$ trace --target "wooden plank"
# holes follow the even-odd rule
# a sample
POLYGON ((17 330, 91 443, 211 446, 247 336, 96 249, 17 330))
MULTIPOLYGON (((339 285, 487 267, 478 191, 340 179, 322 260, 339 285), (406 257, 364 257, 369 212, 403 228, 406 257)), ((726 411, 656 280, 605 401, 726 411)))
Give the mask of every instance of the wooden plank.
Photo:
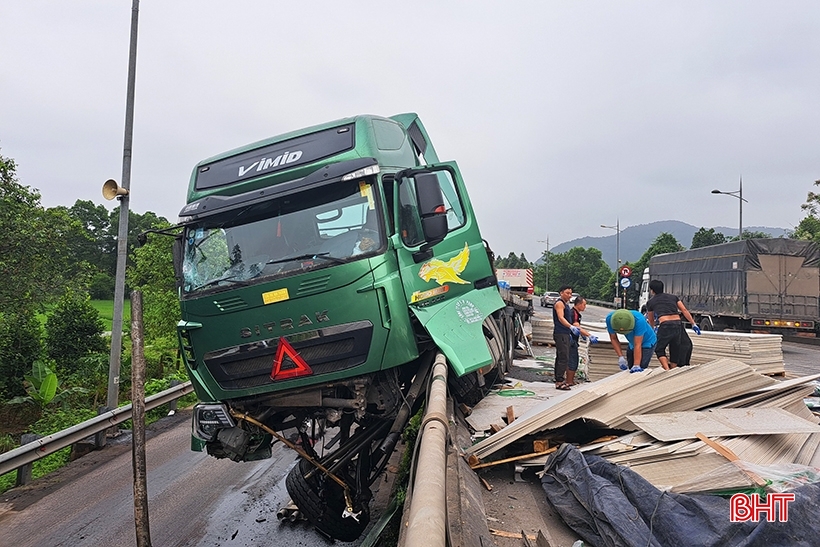
MULTIPOLYGON (((740 459, 730 449, 717 442, 710 439, 701 433, 697 433, 697 438, 715 450, 729 461, 735 463, 740 459)), ((759 486, 765 487, 767 485, 766 481, 754 473, 741 468, 741 471, 750 478, 753 482, 759 486)))
POLYGON ((546 451, 549 447, 549 440, 543 439, 537 439, 533 441, 533 452, 541 452, 546 451))
POLYGON ((520 455, 490 462, 475 464, 477 465, 470 465, 471 469, 478 469, 497 465, 499 464, 512 462, 546 455, 556 451, 559 447, 554 447, 542 452, 520 455))
MULTIPOLYGON (((517 539, 522 539, 523 535, 522 533, 514 532, 510 532, 489 528, 489 532, 493 535, 500 537, 510 538, 517 539)), ((526 538, 533 540, 537 540, 537 535, 532 535, 526 534, 526 538)))
POLYGON ((506 408, 506 420, 508 425, 512 423, 515 419, 515 415, 513 406, 511 405, 506 408))

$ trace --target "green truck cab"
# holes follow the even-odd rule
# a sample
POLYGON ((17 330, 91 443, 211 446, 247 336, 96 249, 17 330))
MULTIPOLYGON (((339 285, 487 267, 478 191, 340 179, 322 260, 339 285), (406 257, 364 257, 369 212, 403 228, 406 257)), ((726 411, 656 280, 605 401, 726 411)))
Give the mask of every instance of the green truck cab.
POLYGON ((435 352, 443 352, 451 369, 450 385, 459 398, 472 403, 481 397, 485 374, 503 373, 512 361, 514 328, 511 313, 500 296, 489 250, 482 239, 464 182, 455 162, 440 162, 418 115, 404 114, 387 118, 363 114, 264 140, 205 160, 194 168, 174 253, 182 316, 177 332, 185 365, 200 403, 194 409, 192 447, 217 457, 245 461, 269 457, 276 438, 298 450, 302 459, 288 477, 287 488, 300 509, 323 533, 348 542, 361 534, 369 518, 370 485, 382 472, 404 425, 420 403, 435 352))

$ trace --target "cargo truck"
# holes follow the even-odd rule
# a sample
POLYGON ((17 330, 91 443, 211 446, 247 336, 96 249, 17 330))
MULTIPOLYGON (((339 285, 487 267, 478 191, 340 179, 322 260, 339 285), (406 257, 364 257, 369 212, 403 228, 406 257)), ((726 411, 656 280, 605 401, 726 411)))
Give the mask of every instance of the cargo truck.
POLYGON ((651 258, 643 277, 640 302, 644 305, 648 297, 648 279, 658 279, 664 282, 666 292, 677 295, 687 307, 702 330, 722 331, 729 330, 815 336, 820 325, 820 247, 812 242, 781 238, 766 239, 749 239, 673 253, 657 255, 651 258))
POLYGON ((187 201, 176 227, 175 262, 182 317, 178 329, 181 352, 199 402, 193 410, 193 449, 239 462, 271 457, 271 443, 282 441, 302 456, 287 478, 287 489, 300 510, 320 531, 338 540, 353 541, 369 523, 370 486, 384 469, 406 423, 421 403, 435 353, 444 353, 450 368, 448 383, 457 398, 472 405, 481 398, 490 378, 503 374, 512 362, 515 339, 514 308, 502 299, 493 266, 493 254, 481 236, 465 184, 455 162, 441 162, 420 119, 413 113, 390 117, 358 116, 304 129, 238 148, 203 161, 192 170, 187 201))
POLYGON ((532 301, 534 292, 533 269, 516 269, 503 268, 494 270, 497 278, 502 284, 508 288, 511 294, 518 297, 526 303, 526 309, 522 315, 524 319, 528 319, 534 313, 532 301))

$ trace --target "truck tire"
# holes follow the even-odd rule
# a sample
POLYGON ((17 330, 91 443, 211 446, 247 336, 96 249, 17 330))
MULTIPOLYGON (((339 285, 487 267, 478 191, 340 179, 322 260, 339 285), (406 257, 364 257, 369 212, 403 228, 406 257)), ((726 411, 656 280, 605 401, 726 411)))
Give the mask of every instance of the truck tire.
POLYGON ((509 372, 513 366, 514 354, 517 343, 514 323, 511 317, 505 314, 503 317, 503 333, 505 346, 504 365, 504 370, 505 374, 509 372))
POLYGON ((483 326, 485 337, 493 362, 495 369, 499 372, 499 377, 503 377, 504 372, 505 350, 505 337, 499 324, 491 315, 484 320, 483 326))
POLYGON ((478 381, 478 372, 472 372, 459 377, 454 374, 448 373, 448 385, 452 394, 456 400, 469 406, 475 406, 483 397, 483 393, 478 381))
POLYGON ((699 324, 699 328, 703 331, 715 331, 715 324, 710 316, 703 316, 700 320, 699 324))
POLYGON ((298 464, 292 468, 286 479, 286 488, 293 501, 302 513, 314 526, 318 530, 325 535, 343 542, 350 542, 359 538, 369 523, 370 514, 368 505, 356 506, 354 502, 354 509, 361 512, 358 516, 358 521, 351 517, 343 518, 342 513, 345 508, 344 491, 335 481, 326 477, 322 477, 320 472, 315 473, 308 480, 304 476, 314 467, 307 461, 300 458, 298 464))
MULTIPOLYGON (((458 377, 453 374, 448 374, 448 384, 452 393, 456 400, 472 407, 484 398, 485 392, 484 386, 488 389, 492 383, 503 378, 508 368, 506 364, 508 360, 505 335, 493 316, 489 316, 484 321, 482 325, 486 341, 494 366, 486 375, 487 380, 483 387, 479 381, 479 372, 474 372, 458 377)), ((510 358, 509 363, 513 363, 510 358)))

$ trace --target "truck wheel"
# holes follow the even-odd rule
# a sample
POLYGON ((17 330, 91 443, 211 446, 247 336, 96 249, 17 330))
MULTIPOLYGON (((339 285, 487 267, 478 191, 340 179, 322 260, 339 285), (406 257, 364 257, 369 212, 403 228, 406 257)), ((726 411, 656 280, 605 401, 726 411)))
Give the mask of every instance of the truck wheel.
POLYGON ((351 517, 346 518, 342 517, 342 513, 345 509, 344 493, 342 488, 334 481, 317 472, 308 479, 304 476, 314 467, 307 461, 300 458, 298 464, 291 470, 286 479, 286 488, 293 501, 305 517, 322 533, 332 538, 345 542, 353 541, 359 538, 369 523, 369 506, 358 503, 354 498, 354 511, 362 511, 358 516, 358 521, 351 517))
POLYGON ((514 354, 517 343, 515 336, 515 329, 513 321, 511 317, 504 315, 503 318, 503 330, 505 346, 505 361, 504 370, 505 374, 509 372, 513 366, 514 354))
POLYGON ((699 328, 703 331, 715 331, 715 326, 711 317, 705 316, 699 321, 699 328))
POLYGON ((448 373, 448 385, 452 394, 456 400, 469 406, 474 406, 482 399, 484 395, 478 380, 478 372, 472 372, 459 377, 448 373))
POLYGON ((503 377, 505 356, 505 338, 502 332, 502 327, 491 315, 484 320, 483 328, 485 337, 493 362, 495 369, 499 374, 499 377, 503 377))

